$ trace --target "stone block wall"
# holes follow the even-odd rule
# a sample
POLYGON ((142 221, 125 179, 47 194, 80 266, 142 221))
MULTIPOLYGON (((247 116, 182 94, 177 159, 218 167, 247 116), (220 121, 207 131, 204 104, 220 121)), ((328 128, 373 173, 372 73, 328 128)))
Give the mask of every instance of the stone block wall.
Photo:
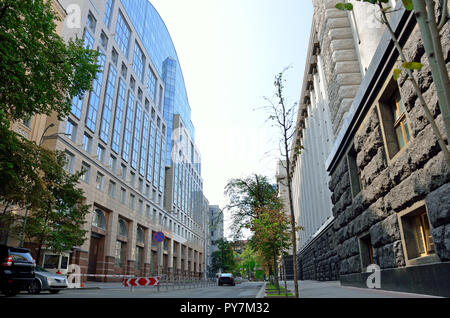
MULTIPOLYGON (((423 200, 427 209, 436 255, 441 262, 450 262, 450 173, 439 145, 409 80, 402 78, 397 82, 407 113, 408 122, 412 139, 407 146, 392 158, 388 156, 384 140, 383 126, 378 109, 375 104, 369 111, 353 138, 353 149, 362 187, 361 191, 354 196, 351 189, 351 178, 346 156, 340 157, 340 162, 332 172, 329 187, 332 193, 333 215, 335 219, 331 225, 316 238, 299 255, 299 268, 302 280, 322 280, 337 279, 341 276, 360 273, 363 271, 360 253, 360 237, 370 234, 370 242, 373 247, 374 262, 385 271, 407 266, 406 262, 398 215, 423 200)), ((404 46, 405 55, 412 60, 420 61, 426 66, 415 75, 427 103, 443 135, 446 135, 433 81, 427 58, 420 37, 420 31, 415 28, 404 46)), ((450 25, 448 21, 442 32, 444 54, 448 70, 450 71, 450 25)))

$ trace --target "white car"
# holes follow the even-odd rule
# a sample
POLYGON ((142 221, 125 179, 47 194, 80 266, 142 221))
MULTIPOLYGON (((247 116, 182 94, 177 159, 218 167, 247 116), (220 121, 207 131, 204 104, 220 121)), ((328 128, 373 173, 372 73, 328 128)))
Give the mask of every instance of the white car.
POLYGON ((59 293, 62 290, 68 288, 68 281, 66 277, 62 275, 52 273, 41 267, 36 266, 35 273, 35 278, 34 282, 30 285, 29 290, 29 294, 38 294, 42 291, 46 290, 53 294, 59 293))

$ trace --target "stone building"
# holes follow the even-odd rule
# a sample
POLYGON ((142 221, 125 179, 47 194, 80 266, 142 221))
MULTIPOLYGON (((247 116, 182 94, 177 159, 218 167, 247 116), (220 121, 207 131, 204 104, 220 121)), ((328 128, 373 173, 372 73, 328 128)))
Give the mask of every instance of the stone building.
MULTIPOLYGON (((299 209, 299 223, 303 226, 319 226, 311 211, 323 216, 324 223, 312 236, 308 234, 304 243, 300 242, 299 263, 300 279, 340 280, 343 285, 367 287, 368 268, 372 263, 380 267, 381 289, 449 296, 450 260, 450 174, 442 153, 410 82, 404 76, 395 82, 393 78, 393 69, 397 67, 398 54, 384 26, 377 23, 369 4, 351 1, 355 6, 353 11, 346 12, 335 9, 336 1, 314 1, 314 15, 309 54, 300 104, 295 143, 305 146, 303 154, 293 159, 297 162, 292 172, 301 188, 294 197, 300 202, 313 199, 319 189, 330 194, 331 209, 320 210, 320 206, 299 209), (324 135, 314 128, 314 120, 318 121, 321 116, 332 145, 323 146, 326 159, 316 166, 310 174, 320 177, 312 180, 299 162, 308 160, 308 133, 312 140, 324 140, 324 135), (328 173, 328 190, 322 185, 324 168, 328 173), (323 114, 311 116, 316 105, 323 114), (323 104, 317 103, 317 90, 323 97, 323 104), (303 193, 301 189, 312 189, 313 194, 303 193)), ((416 74, 421 90, 442 133, 446 136, 430 69, 414 14, 404 10, 401 1, 390 1, 399 10, 390 14, 390 21, 408 58, 422 63, 426 66, 416 74)), ((450 64, 450 22, 447 22, 441 32, 444 54, 448 68, 450 64)))

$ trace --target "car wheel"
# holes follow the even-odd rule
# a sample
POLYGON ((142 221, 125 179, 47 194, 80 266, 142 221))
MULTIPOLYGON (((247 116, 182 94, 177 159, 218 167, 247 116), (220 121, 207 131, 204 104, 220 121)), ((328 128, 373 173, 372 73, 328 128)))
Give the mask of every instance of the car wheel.
POLYGON ((37 279, 35 279, 30 285, 28 291, 31 294, 39 294, 41 291, 41 285, 39 280, 37 279))

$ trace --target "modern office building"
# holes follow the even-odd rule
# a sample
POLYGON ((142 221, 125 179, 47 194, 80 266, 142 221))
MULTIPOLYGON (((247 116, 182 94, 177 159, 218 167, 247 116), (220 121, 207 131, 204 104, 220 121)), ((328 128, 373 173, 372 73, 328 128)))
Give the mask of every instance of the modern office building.
MULTIPOLYGON (((450 248, 448 241, 450 195, 449 180, 449 169, 410 80, 403 75, 396 81, 393 77, 393 69, 399 67, 398 54, 388 30, 377 21, 375 6, 364 2, 350 1, 354 6, 352 11, 342 11, 335 8, 336 0, 313 0, 314 15, 301 96, 294 144, 305 147, 302 154, 293 156, 294 167, 292 171, 295 206, 299 225, 306 227, 299 234, 298 266, 301 280, 340 280, 343 285, 368 288, 367 280, 377 268, 382 289, 435 295, 448 297, 450 293, 448 282, 450 261, 450 248)), ((435 86, 419 28, 413 12, 405 10, 401 1, 388 1, 395 10, 389 15, 390 22, 408 59, 424 64, 423 69, 416 74, 420 89, 442 134, 446 135, 435 86)), ((441 30, 444 58, 449 62, 449 51, 450 23, 448 19, 441 30)))
MULTIPOLYGON (((74 98, 71 112, 67 119, 61 122, 54 116, 47 119, 46 125, 54 124, 45 134, 55 138, 46 138, 42 146, 65 152, 68 160, 66 168, 70 173, 84 168, 87 172, 80 184, 86 195, 85 203, 92 207, 85 227, 89 234, 84 244, 72 250, 70 262, 79 265, 83 274, 98 274, 152 275, 157 273, 158 263, 162 273, 202 276, 204 271, 205 221, 207 216, 204 201, 199 150, 195 147, 194 128, 190 118, 190 109, 181 69, 175 48, 164 22, 150 2, 146 0, 94 0, 88 1, 60 0, 68 15, 61 32, 64 39, 82 38, 86 47, 99 50, 101 55, 98 61, 101 69, 94 81, 92 90, 83 96, 74 98), (157 231, 165 232, 165 239, 158 259, 158 245, 152 238, 157 231), (80 24, 75 23, 76 14, 81 14, 80 24)), ((96 280, 111 280, 106 276, 96 280)))

